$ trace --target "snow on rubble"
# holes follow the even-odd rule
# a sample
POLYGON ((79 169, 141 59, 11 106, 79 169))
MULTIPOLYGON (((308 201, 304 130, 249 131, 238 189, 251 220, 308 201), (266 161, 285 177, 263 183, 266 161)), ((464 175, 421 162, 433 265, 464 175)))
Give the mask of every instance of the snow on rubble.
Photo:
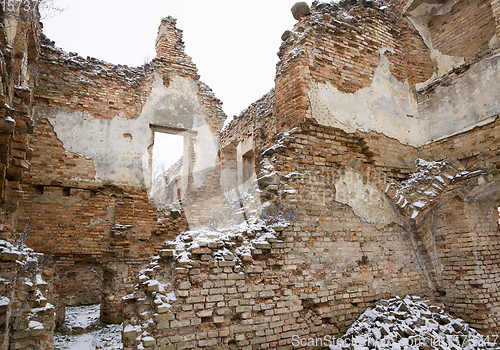
POLYGON ((416 219, 418 215, 436 201, 440 195, 447 187, 450 184, 472 174, 468 172, 461 172, 455 165, 445 161, 427 161, 418 157, 415 161, 415 170, 406 180, 399 183, 393 182, 387 185, 384 192, 390 197, 402 211, 406 211, 407 215, 411 215, 411 219, 416 219))
POLYGON ((439 307, 434 305, 429 301, 416 296, 407 296, 403 299, 396 297, 391 299, 379 301, 374 308, 368 308, 348 330, 345 335, 335 341, 335 345, 330 346, 331 350, 355 349, 360 350, 377 349, 384 350, 388 349, 411 350, 427 349, 446 350, 500 349, 495 343, 495 339, 484 337, 462 320, 451 316, 439 307))
POLYGON ((267 244, 269 239, 276 239, 276 235, 275 227, 268 226, 263 220, 254 220, 246 222, 223 229, 211 229, 206 227, 202 227, 179 234, 175 240, 166 243, 174 248, 174 258, 180 262, 189 262, 192 249, 201 248, 214 245, 220 246, 219 250, 213 253, 215 260, 233 260, 233 258, 239 260, 238 256, 250 256, 252 250, 256 248, 259 244, 267 244))

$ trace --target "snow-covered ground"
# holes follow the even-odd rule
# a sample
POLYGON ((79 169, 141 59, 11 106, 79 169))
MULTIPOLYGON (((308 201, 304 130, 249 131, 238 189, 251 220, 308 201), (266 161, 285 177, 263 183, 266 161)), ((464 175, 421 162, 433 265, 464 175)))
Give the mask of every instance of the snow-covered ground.
POLYGON ((79 330, 87 329, 95 325, 99 322, 100 312, 100 304, 96 304, 94 305, 90 305, 70 307, 66 307, 66 311, 65 322, 60 326, 68 331, 79 330))
POLYGON ((77 332, 80 334, 66 334, 56 331, 54 334, 54 350, 93 350, 97 349, 116 350, 122 349, 122 342, 121 338, 122 324, 114 325, 99 325, 100 304, 94 305, 71 307, 67 307, 65 321, 60 328, 67 332, 77 332), (85 331, 87 328, 88 332, 85 331))

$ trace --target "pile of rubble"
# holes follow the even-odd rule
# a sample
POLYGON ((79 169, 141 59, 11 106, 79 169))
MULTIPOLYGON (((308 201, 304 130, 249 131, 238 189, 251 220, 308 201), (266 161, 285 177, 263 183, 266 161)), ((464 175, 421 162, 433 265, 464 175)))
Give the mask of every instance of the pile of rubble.
POLYGON ((484 337, 462 320, 454 318, 445 312, 439 307, 431 304, 430 300, 425 300, 415 296, 408 296, 403 299, 397 297, 387 300, 382 300, 372 309, 367 309, 349 329, 344 336, 336 340, 335 345, 330 346, 330 350, 356 349, 363 350, 367 349, 436 350, 500 349, 500 340, 493 337, 484 337))

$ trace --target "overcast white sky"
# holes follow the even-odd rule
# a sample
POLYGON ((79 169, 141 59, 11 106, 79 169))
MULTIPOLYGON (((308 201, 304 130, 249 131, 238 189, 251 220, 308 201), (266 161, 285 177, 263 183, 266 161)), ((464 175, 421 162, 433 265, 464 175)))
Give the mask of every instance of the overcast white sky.
POLYGON ((223 101, 223 107, 229 118, 238 114, 250 104, 266 93, 273 87, 276 64, 278 60, 277 54, 281 41, 280 37, 285 30, 291 29, 296 22, 291 13, 290 9, 297 0, 257 0, 249 1, 227 0, 90 0, 54 0, 55 4, 66 9, 53 17, 44 20, 44 33, 60 47, 66 51, 78 52, 82 57, 91 56, 113 63, 137 66, 152 60, 156 55, 154 45, 161 19, 170 15, 177 19, 178 28, 183 29, 187 55, 191 56, 198 68, 201 79, 213 89, 217 97, 223 101))

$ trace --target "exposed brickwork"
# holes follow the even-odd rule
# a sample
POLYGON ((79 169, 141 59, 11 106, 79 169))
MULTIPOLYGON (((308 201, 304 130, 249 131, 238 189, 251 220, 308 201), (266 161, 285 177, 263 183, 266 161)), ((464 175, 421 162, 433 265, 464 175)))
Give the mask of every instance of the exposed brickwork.
MULTIPOLYGON (((0 131, 0 212, 13 212, 17 207, 22 194, 20 186, 23 178, 23 174, 28 168, 32 153, 28 145, 28 135, 33 129, 33 121, 30 115, 33 97, 31 92, 34 84, 34 76, 23 74, 22 63, 23 55, 26 55, 32 73, 36 70, 37 64, 38 39, 37 35, 38 27, 34 21, 19 19, 16 29, 13 34, 12 47, 7 46, 8 39, 5 32, 1 36, 1 44, 2 58, 0 62, 2 74, 2 83, 0 87, 0 116, 1 120, 0 131)), ((0 238, 9 238, 8 229, 6 232, 0 234, 0 238)), ((1 16, 2 22, 5 18, 2 12, 1 16)))
MULTIPOLYGON (((291 133, 284 149, 266 153, 265 158, 272 162, 281 178, 280 189, 296 189, 296 193, 279 192, 281 205, 298 214, 299 221, 288 228, 278 230, 277 238, 254 248, 251 261, 214 261, 212 255, 224 247, 234 251, 234 243, 209 245, 192 251, 192 262, 184 263, 169 260, 174 253, 169 245, 161 253, 164 262, 152 270, 173 275, 177 299, 170 310, 156 304, 158 308, 150 308, 151 302, 140 302, 141 298, 158 298, 161 294, 142 278, 133 297, 126 300, 126 311, 136 313, 146 312, 145 322, 151 314, 157 328, 147 328, 156 340, 152 348, 229 348, 233 346, 240 348, 264 347, 285 349, 292 348, 292 335, 318 337, 344 331, 368 305, 387 294, 428 293, 427 282, 418 264, 409 234, 396 224, 380 227, 359 220, 349 207, 335 201, 335 188, 331 186, 338 180, 345 165, 368 161, 360 145, 360 137, 335 129, 305 123, 291 133)), ((133 332, 125 334, 125 348, 134 348, 139 342, 133 332)), ((149 278, 167 282, 160 274, 148 273, 149 278)), ((277 202, 277 196, 270 193, 265 199, 277 202)))
POLYGON ((39 81, 36 87, 35 94, 37 101, 37 106, 55 106, 89 113, 100 118, 112 118, 118 115, 129 118, 135 118, 139 116, 150 88, 151 81, 147 79, 146 72, 150 71, 149 66, 134 68, 110 64, 90 57, 86 60, 76 54, 69 54, 56 47, 47 38, 43 37, 39 61, 40 72, 39 81))
POLYGON ((372 84, 374 73, 379 64, 382 52, 390 61, 390 73, 400 81, 407 80, 410 88, 430 78, 434 69, 429 50, 424 43, 420 35, 406 18, 399 18, 393 13, 375 3, 365 6, 353 7, 349 12, 349 16, 345 16, 345 7, 350 5, 321 4, 315 3, 313 13, 295 25, 294 31, 282 45, 278 54, 280 58, 277 69, 275 94, 276 100, 277 132, 286 131, 304 119, 307 107, 308 82, 329 83, 340 91, 346 93, 353 93, 372 84))
POLYGON ((415 228, 416 236, 420 249, 424 254, 436 288, 436 300, 442 302, 450 312, 464 318, 480 331, 496 334, 499 328, 496 306, 498 302, 498 294, 491 282, 498 279, 498 265, 497 252, 499 247, 498 224, 493 218, 497 217, 497 207, 491 203, 482 203, 467 201, 465 196, 477 183, 477 177, 472 176, 451 185, 421 219, 415 228))
POLYGON ((437 161, 445 160, 452 161, 456 161, 466 169, 500 169, 500 117, 496 117, 495 121, 486 125, 477 127, 463 134, 457 135, 423 146, 420 150, 420 156, 425 159, 437 161))
POLYGON ((196 67, 189 56, 185 54, 184 50, 185 48, 184 43, 182 40, 182 30, 176 27, 176 20, 171 17, 162 19, 162 21, 156 41, 156 49, 157 57, 165 60, 168 65, 169 69, 177 70, 191 76, 197 76, 197 71, 196 67))
MULTIPOLYGON (((16 219, 19 232, 30 222, 29 246, 55 255, 40 274, 50 285, 46 285, 30 274, 32 286, 13 291, 2 286, 1 296, 9 295, 9 304, 0 310, 6 332, 0 339, 5 350, 16 333, 16 348, 49 349, 56 310, 58 323, 64 318, 64 306, 101 302, 101 321, 118 323, 125 317, 124 348, 178 349, 195 348, 220 349, 292 348, 292 336, 317 337, 344 332, 365 309, 381 298, 415 293, 443 303, 448 310, 486 333, 500 330, 498 286, 498 216, 500 172, 500 117, 465 132, 415 148, 372 129, 353 128, 352 132, 324 125, 312 109, 313 84, 329 85, 348 96, 374 85, 374 78, 390 80, 377 86, 388 95, 394 85, 403 86, 393 98, 410 99, 415 110, 438 89, 458 84, 470 67, 498 54, 498 47, 487 47, 498 23, 499 1, 461 0, 447 14, 434 17, 429 24, 433 43, 443 54, 466 57, 466 63, 413 95, 415 85, 427 81, 436 69, 424 40, 402 11, 418 6, 419 2, 391 1, 388 8, 377 2, 313 3, 311 15, 304 16, 286 36, 280 48, 274 89, 258 100, 220 132, 225 117, 220 102, 202 81, 191 58, 185 54, 181 31, 171 17, 162 20, 156 45, 158 57, 144 67, 130 68, 62 52, 43 36, 39 64, 39 82, 35 89, 33 77, 3 76, 4 116, 14 117, 16 124, 6 119, 0 125, 0 171, 3 220, 16 219), (187 168, 181 201, 183 211, 158 210, 150 202, 145 185, 99 178, 100 152, 86 157, 71 151, 70 143, 46 106, 111 125, 122 118, 131 124, 148 114, 144 138, 157 127, 160 132, 187 133, 190 153, 183 155, 187 168), (46 313, 35 316, 48 333, 35 332, 25 322, 33 307, 45 307, 46 313), (176 120, 147 105, 156 98, 175 102, 169 112, 178 113, 176 120), (240 178, 243 148, 254 165, 255 181, 240 178), (218 153, 212 158, 201 150, 207 129, 217 141, 218 153), (450 162, 435 164, 428 176, 419 178, 420 159, 450 162), (208 128, 190 129, 189 118, 200 112, 208 128), (217 225, 236 211, 241 218, 230 230, 217 225), (201 224, 214 240, 196 240, 194 227, 201 224), (26 297, 43 289, 54 306, 26 297), (198 151, 211 160, 207 168, 197 167, 198 151), (30 120, 32 102, 37 107, 36 124, 30 120), (389 61, 382 78, 376 70, 389 61), (30 89, 15 86, 26 80, 30 89), (18 208, 15 216, 4 215, 18 208)), ((24 272, 12 262, 29 253, 7 254, 2 247, 0 277, 15 281, 24 272)), ((10 51, 3 40, 1 67, 20 69, 20 55, 10 51)), ((21 25, 20 33, 31 38, 14 49, 29 50, 29 59, 36 60, 36 36, 21 25)), ((152 146, 145 142, 140 144, 146 157, 152 146)), ((407 112, 400 124, 418 118, 407 112)), ((6 228, 0 238, 12 238, 6 228)), ((122 137, 132 140, 130 132, 122 137)))
MULTIPOLYGON (((444 303, 450 311, 472 323, 483 332, 492 332, 497 326, 495 311, 479 297, 464 299, 466 288, 484 288, 471 282, 457 282, 447 270, 456 270, 468 254, 492 256, 484 261, 478 257, 477 270, 467 267, 463 281, 496 280, 495 263, 497 216, 492 215, 493 204, 463 203, 477 184, 453 175, 465 169, 488 168, 492 175, 497 171, 497 121, 461 134, 417 148, 405 145, 380 133, 347 132, 306 119, 309 82, 328 82, 344 93, 353 93, 371 84, 380 60, 380 49, 386 47, 393 49, 385 54, 391 62, 390 73, 400 81, 407 79, 410 88, 430 78, 434 70, 428 49, 411 23, 375 7, 361 7, 349 12, 358 14, 341 22, 336 5, 316 5, 316 12, 300 21, 280 48, 275 92, 266 95, 241 114, 221 134, 220 151, 224 169, 236 172, 237 146, 252 136, 261 199, 271 217, 286 214, 298 215, 298 220, 252 251, 251 264, 234 249, 242 242, 209 243, 191 251, 190 262, 170 261, 179 251, 175 244, 169 242, 142 277, 137 280, 137 290, 126 299, 127 311, 145 318, 126 319, 125 348, 135 349, 140 343, 155 348, 291 348, 292 335, 316 337, 344 331, 363 310, 384 294, 415 293, 429 296, 444 303), (348 171, 358 174, 363 184, 390 202, 402 223, 381 224, 369 223, 379 218, 364 218, 348 205, 342 204, 338 192, 348 171), (412 174, 417 157, 433 160, 454 160, 457 164, 443 166, 433 177, 413 186, 414 193, 402 195, 398 186, 412 174), (484 238, 492 248, 470 244, 468 252, 457 252, 474 234, 484 238), (240 259, 213 260, 224 247, 240 259), (164 306, 161 300, 173 290, 176 296, 171 308, 164 306), (162 291, 153 280, 164 284, 172 279, 176 282, 172 289, 162 291), (136 338, 145 329, 155 340, 136 338), (444 273, 435 259, 445 261, 444 273), (472 232, 471 227, 482 221, 486 222, 472 232), (155 327, 146 325, 151 315, 155 327), (437 183, 439 190, 427 193, 437 183), (448 236, 444 247, 440 236, 448 236), (278 133, 277 142, 269 142, 278 133)), ((453 84, 461 78, 461 74, 457 69, 435 84, 453 84)), ((496 53, 494 49, 483 53, 467 64, 471 65, 496 53)), ((496 302, 496 294, 491 291, 491 301, 496 302)))
POLYGON ((47 301, 46 295, 49 285, 43 280, 40 272, 35 269, 40 266, 43 255, 35 254, 32 250, 10 245, 2 240, 0 244, 0 275, 2 279, 0 290, 2 297, 2 304, 0 308, 0 345, 2 350, 15 349, 51 349, 54 326, 54 306, 47 301))
POLYGON ((495 23, 493 16, 492 8, 489 1, 471 0, 462 0, 455 5, 449 13, 439 16, 435 16, 429 23, 429 29, 432 37, 433 47, 445 55, 463 57, 468 61, 484 50, 489 48, 489 42, 496 33, 495 23))
POLYGON ((63 179, 67 181, 78 178, 84 180, 91 181, 95 180, 96 172, 92 160, 81 156, 77 154, 68 154, 54 132, 52 125, 45 119, 37 122, 35 133, 30 137, 30 143, 36 155, 31 161, 31 168, 26 177, 32 183, 39 185, 51 185, 52 182, 60 183, 63 179))
POLYGON ((408 82, 411 87, 415 87, 415 84, 424 82, 431 78, 434 71, 432 61, 430 57, 430 50, 424 42, 422 38, 409 20, 404 17, 401 21, 401 39, 403 43, 403 49, 405 53, 405 57, 404 61, 406 65, 406 71, 408 82))
POLYGON ((9 26, 8 30, 4 28, 0 34, 0 82, 0 267, 0 349, 52 349, 52 338, 54 327, 54 307, 45 299, 50 286, 42 279, 41 272, 43 255, 34 253, 23 244, 23 236, 16 234, 12 226, 13 216, 18 209, 20 200, 23 194, 22 189, 23 181, 33 153, 29 145, 29 136, 33 131, 33 121, 31 117, 33 98, 32 92, 36 79, 39 45, 38 30, 39 32, 38 11, 36 7, 27 13, 24 9, 17 13, 5 13, 0 7, 0 21, 3 27, 9 26))
MULTIPOLYGON (((40 80, 36 90, 37 120, 31 142, 35 156, 25 184, 22 211, 20 215, 19 228, 31 219, 31 234, 27 244, 45 253, 56 252, 48 268, 53 272, 51 300, 59 300, 56 306, 58 322, 63 318, 65 305, 78 305, 102 300, 101 320, 109 322, 121 322, 122 296, 129 292, 139 268, 161 248, 165 239, 172 239, 179 233, 188 229, 187 217, 183 214, 174 220, 169 211, 160 211, 152 205, 144 187, 104 182, 99 178, 93 160, 67 150, 45 115, 49 110, 44 107, 57 107, 70 113, 77 111, 88 113, 88 118, 107 119, 120 118, 137 119, 141 114, 155 78, 161 77, 166 88, 172 80, 179 76, 194 80, 199 92, 193 98, 198 99, 207 116, 207 124, 217 138, 225 116, 218 101, 209 87, 199 81, 196 68, 189 57, 183 52, 182 31, 175 29, 175 20, 168 18, 161 23, 157 44, 158 57, 150 64, 137 68, 113 65, 91 58, 84 59, 72 53, 68 54, 55 47, 44 37, 40 59, 40 80)), ((220 173, 217 169, 206 174, 204 186, 196 190, 190 186, 187 194, 209 201, 212 194, 220 191, 220 173)), ((190 218, 195 224, 205 219, 206 211, 187 200, 183 202, 190 211, 190 218)), ((192 162, 197 156, 191 153, 192 162)))
MULTIPOLYGON (((32 233, 28 242, 30 246, 47 254, 56 249, 51 267, 59 280, 56 293, 70 305, 88 303, 88 298, 95 300, 100 297, 96 288, 103 283, 91 278, 84 278, 82 274, 88 264, 94 264, 106 266, 115 261, 127 266, 147 261, 150 256, 160 249, 164 240, 173 237, 188 228, 185 216, 172 220, 150 204, 148 196, 144 190, 128 187, 107 185, 95 179, 95 171, 90 160, 64 150, 62 143, 58 141, 51 126, 45 119, 37 124, 36 130, 31 139, 35 154, 40 155, 32 165, 32 170, 28 173, 27 182, 24 186, 23 211, 20 222, 23 226, 30 218, 32 233), (72 270, 75 271, 78 283, 66 283, 72 270)), ((118 295, 126 295, 123 282, 122 291, 112 290, 116 300, 120 300, 118 295)), ((134 277, 136 269, 126 273, 134 277)), ((58 313, 64 311, 58 308, 58 313)))

